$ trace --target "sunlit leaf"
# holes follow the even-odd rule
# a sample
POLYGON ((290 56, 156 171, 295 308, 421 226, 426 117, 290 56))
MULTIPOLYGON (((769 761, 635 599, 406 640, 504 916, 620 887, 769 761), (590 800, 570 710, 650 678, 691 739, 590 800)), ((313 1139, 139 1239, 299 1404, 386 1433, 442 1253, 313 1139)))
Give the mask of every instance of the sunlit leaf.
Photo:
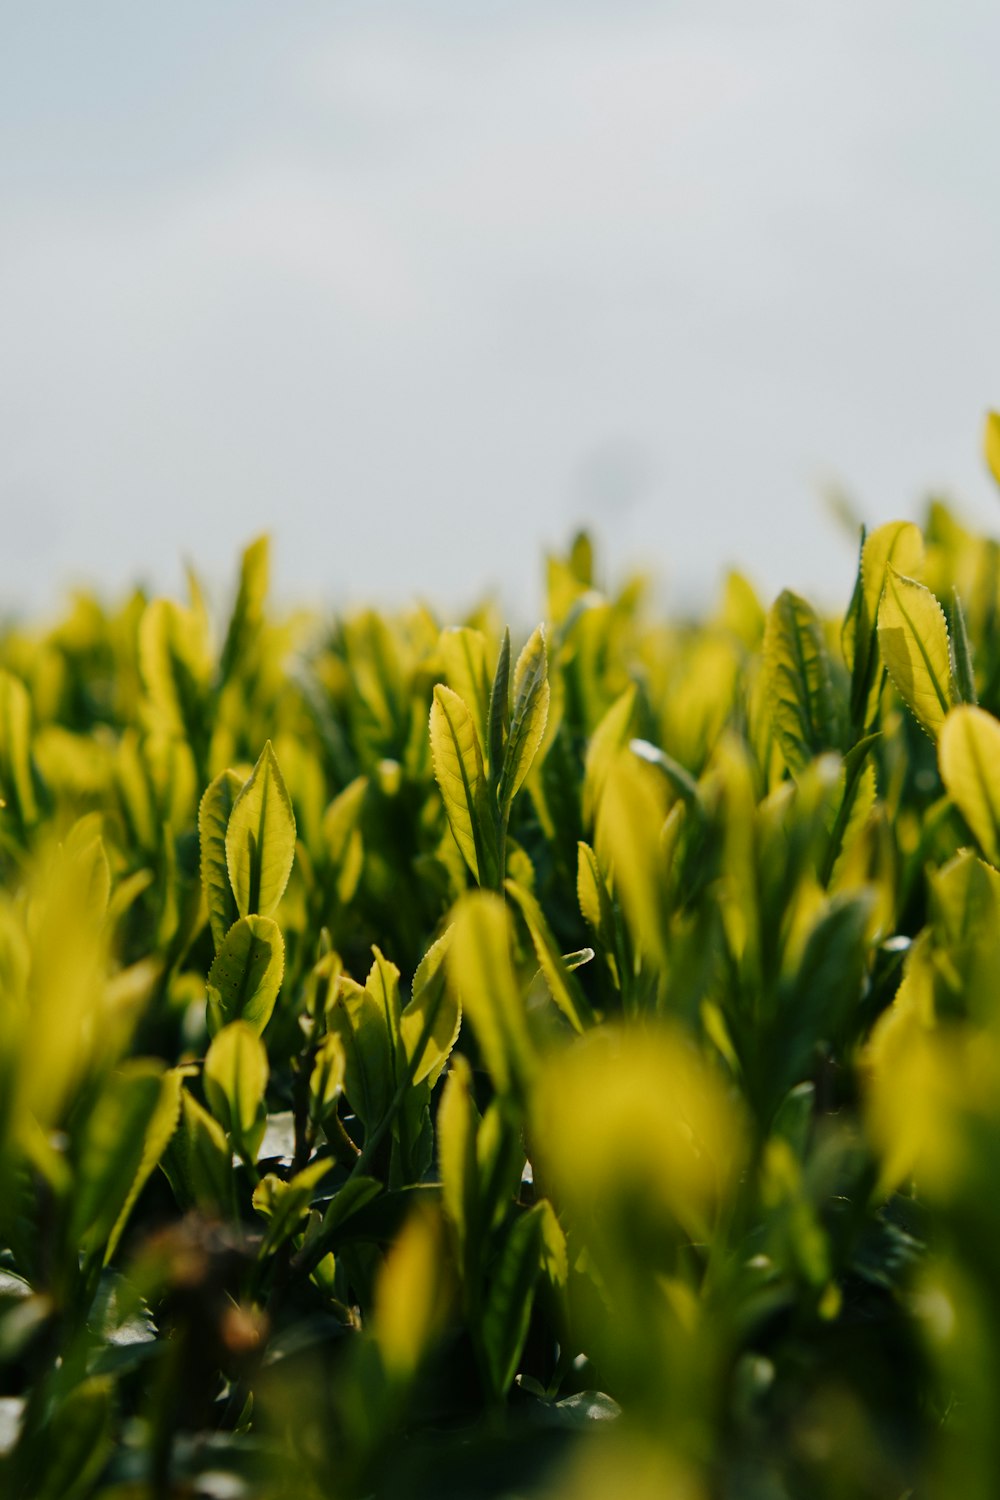
POLYGON ((294 813, 271 744, 268 740, 249 779, 236 797, 228 822, 225 843, 228 874, 240 916, 258 915, 267 918, 276 909, 287 884, 294 860, 296 831, 294 813))
POLYGON ((936 737, 954 700, 949 639, 944 613, 934 595, 923 585, 899 573, 890 565, 887 570, 885 587, 878 615, 879 645, 890 677, 905 704, 932 739, 936 737))
POLYGON ((280 930, 271 918, 259 916, 240 918, 229 931, 209 971, 208 979, 209 1023, 216 1031, 233 1020, 243 1020, 259 1035, 266 1027, 273 1010, 284 972, 284 943, 280 930))
POLYGON ((969 705, 954 708, 944 720, 939 740, 938 753, 942 779, 949 794, 958 807, 988 860, 996 867, 1000 867, 1000 722, 985 710, 969 705))

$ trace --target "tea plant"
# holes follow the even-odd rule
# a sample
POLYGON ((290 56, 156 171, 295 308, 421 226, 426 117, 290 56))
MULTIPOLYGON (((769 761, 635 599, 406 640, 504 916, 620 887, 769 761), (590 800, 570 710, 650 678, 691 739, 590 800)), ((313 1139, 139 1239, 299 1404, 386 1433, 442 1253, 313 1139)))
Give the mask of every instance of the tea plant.
MULTIPOLYGON (((839 621, 786 590, 766 610, 744 577, 731 575, 714 612, 699 622, 652 619, 639 580, 602 592, 587 537, 548 562, 545 620, 518 649, 487 607, 448 627, 428 609, 322 620, 269 612, 267 541, 248 547, 225 629, 217 633, 202 583, 190 573, 187 602, 132 596, 114 609, 80 594, 54 629, 8 626, 0 641, 0 1491, 27 1500, 147 1497, 576 1496, 993 1496, 1000 1467, 1000 1193, 1000 549, 933 502, 923 527, 898 521, 862 535, 854 594, 839 621)), ((987 424, 987 457, 1000 480, 1000 418, 987 424)))

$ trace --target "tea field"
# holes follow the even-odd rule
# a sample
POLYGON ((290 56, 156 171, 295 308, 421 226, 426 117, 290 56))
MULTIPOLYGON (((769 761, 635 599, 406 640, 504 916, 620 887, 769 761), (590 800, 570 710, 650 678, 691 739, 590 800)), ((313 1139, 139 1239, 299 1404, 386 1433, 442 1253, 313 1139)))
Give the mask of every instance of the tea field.
MULTIPOLYGON (((700 620, 658 618, 639 579, 606 588, 586 535, 547 562, 540 625, 514 640, 492 603, 453 623, 428 606, 319 618, 270 608, 268 540, 246 547, 228 608, 212 609, 193 570, 184 600, 130 595, 114 606, 78 593, 53 627, 8 623, 0 632, 0 1491, 9 1500, 359 1500, 363 1497, 684 1500, 995 1500, 1000 1449, 1000 548, 934 501, 921 525, 899 521, 862 534, 854 593, 834 619, 789 590, 766 601, 736 572, 700 620)), ((986 455, 1000 481, 1000 418, 989 419, 986 455)))

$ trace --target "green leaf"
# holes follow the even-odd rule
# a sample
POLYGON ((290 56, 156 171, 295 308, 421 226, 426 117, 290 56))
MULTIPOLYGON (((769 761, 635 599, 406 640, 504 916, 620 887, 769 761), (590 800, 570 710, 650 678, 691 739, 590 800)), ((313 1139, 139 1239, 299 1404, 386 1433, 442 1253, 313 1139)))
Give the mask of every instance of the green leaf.
POLYGON ((161 1064, 144 1060, 129 1060, 106 1081, 83 1130, 73 1211, 74 1219, 73 1238, 86 1253, 104 1251, 104 1259, 110 1259, 127 1218, 128 1211, 162 1154, 176 1126, 179 1107, 179 1078, 174 1074, 165 1074, 161 1064))
POLYGON ((878 610, 884 588, 887 567, 891 564, 910 577, 920 570, 924 554, 924 543, 919 528, 912 523, 896 521, 884 524, 863 539, 855 589, 842 631, 842 644, 845 660, 851 671, 851 717, 856 733, 860 734, 871 725, 877 710, 881 684, 881 666, 877 635, 878 610))
POLYGON ((220 662, 220 682, 225 683, 246 658, 256 638, 263 620, 264 604, 269 586, 269 537, 262 534, 244 550, 241 561, 238 592, 230 620, 220 662))
POLYGON ((29 826, 37 820, 38 809, 34 791, 30 752, 31 736, 31 702, 26 688, 20 679, 0 668, 0 797, 14 804, 24 825, 29 826))
POLYGON ((271 743, 269 739, 249 779, 236 797, 227 827, 225 844, 228 873, 240 916, 270 916, 277 907, 289 879, 294 858, 296 831, 293 809, 271 743))
POLYGON ((344 1087, 346 1071, 346 1054, 341 1036, 332 1033, 325 1036, 317 1049, 309 1085, 310 1117, 316 1124, 321 1124, 332 1116, 344 1087))
POLYGON ((463 626, 446 628, 441 634, 439 645, 447 684, 467 706, 473 719, 481 747, 487 746, 490 692, 490 681, 487 666, 487 642, 482 632, 470 627, 463 626))
POLYGON ((787 589, 780 594, 768 614, 763 645, 763 665, 766 695, 781 751, 793 777, 799 775, 813 758, 838 744, 839 736, 838 708, 821 624, 811 604, 787 589))
POLYGON ((489 712, 487 749, 489 782, 491 790, 496 794, 503 765, 505 746, 510 726, 509 683, 510 673, 511 645, 509 628, 505 628, 491 690, 489 712))
POLYGON ((936 738, 954 701, 949 637, 944 612, 934 595, 923 585, 899 573, 889 564, 878 616, 878 637, 882 656, 891 679, 904 703, 931 738, 936 738))
POLYGON ((550 694, 547 672, 547 656, 543 628, 538 626, 519 655, 514 674, 512 712, 497 795, 502 818, 506 818, 513 798, 527 777, 544 734, 547 720, 550 694))
POLYGON ((201 878, 216 952, 220 949, 227 932, 240 915, 229 877, 226 852, 226 833, 233 806, 243 786, 243 780, 234 770, 225 770, 210 783, 201 800, 198 816, 201 878))
POLYGON ((476 1140, 479 1118, 473 1097, 471 1071, 465 1057, 456 1054, 452 1061, 441 1098, 437 1120, 437 1144, 444 1210, 454 1229, 459 1249, 459 1262, 466 1277, 470 1274, 475 1263, 472 1251, 478 1232, 478 1181, 476 1140))
POLYGON ((583 788, 583 820, 586 827, 592 826, 603 787, 611 766, 618 752, 626 746, 632 734, 636 708, 637 686, 631 682, 628 687, 612 704, 599 722, 590 739, 585 756, 583 788))
POLYGON ((461 1008, 456 997, 446 986, 445 961, 453 930, 449 927, 424 956, 414 977, 411 999, 401 1015, 401 1034, 407 1057, 412 1060, 421 1041, 426 1036, 411 1081, 416 1085, 428 1078, 433 1088, 445 1066, 459 1034, 461 1022, 461 1008))
POLYGON ((196 612, 167 599, 155 599, 147 605, 139 624, 139 667, 146 694, 146 710, 149 729, 171 739, 187 739, 200 732, 205 693, 210 683, 212 668, 203 621, 196 612))
POLYGON ((469 892, 455 907, 454 930, 447 957, 448 981, 472 1025, 496 1088, 502 1093, 523 1088, 534 1071, 534 1050, 528 1029, 525 1007, 512 970, 510 921, 502 898, 490 892, 469 892))
POLYGON ((1000 867, 1000 723, 994 716, 975 706, 964 705, 955 708, 946 716, 940 735, 938 752, 941 777, 950 796, 975 836, 984 854, 993 866, 1000 867))
POLYGON ((465 703, 450 689, 440 684, 435 686, 430 716, 430 737, 434 771, 455 840, 478 884, 489 884, 494 877, 496 860, 493 851, 493 827, 487 797, 481 749, 472 717, 465 703))
POLYGON ((247 1022, 258 1035, 263 1032, 271 1016, 282 981, 284 966, 284 944, 280 930, 270 917, 250 916, 239 919, 229 931, 210 969, 208 977, 209 1025, 214 1032, 235 1019, 247 1022))
POLYGON ((330 802, 323 816, 323 831, 328 857, 336 878, 336 891, 339 902, 347 904, 356 892, 362 873, 364 856, 361 827, 362 810, 369 783, 367 776, 359 776, 350 783, 330 802))
POLYGON ((83 1500, 92 1494, 113 1447, 113 1429, 112 1384, 109 1378, 94 1376, 84 1381, 56 1406, 45 1430, 45 1439, 40 1451, 44 1466, 31 1489, 33 1500, 83 1500))
POLYGON ((330 1158, 324 1158, 311 1163, 286 1182, 273 1174, 267 1174, 255 1188, 252 1199, 253 1207, 269 1221, 259 1252, 261 1259, 269 1255, 298 1230, 309 1209, 319 1183, 332 1170, 334 1163, 330 1158))
POLYGON ((540 906, 532 894, 509 878, 505 883, 505 889, 519 908, 527 926, 541 970, 555 1003, 578 1033, 582 1033, 593 1021, 592 1011, 583 989, 565 962, 540 906))
POLYGON ((384 1116, 394 1093, 394 1044, 383 1007, 366 988, 344 978, 333 1001, 326 1010, 327 1026, 341 1039, 345 1054, 345 1092, 354 1111, 368 1131, 374 1130, 384 1116))
POLYGON ((984 451, 987 464, 994 479, 1000 484, 1000 414, 995 411, 988 411, 986 418, 984 432, 984 451))
POLYGON ((542 1256, 548 1204, 540 1203, 513 1220, 494 1264, 484 1303, 480 1335, 492 1392, 497 1398, 505 1395, 516 1374, 527 1335, 536 1283, 542 1268, 542 1256))
POLYGON ((181 1089, 181 1124, 171 1140, 163 1165, 180 1204, 185 1208, 196 1206, 205 1211, 236 1217, 235 1189, 231 1151, 222 1127, 185 1089, 181 1089))
POLYGON ((215 1036, 206 1055, 203 1078, 206 1099, 213 1114, 229 1135, 234 1150, 248 1162, 255 1162, 266 1126, 266 1109, 264 1103, 269 1071, 267 1052, 256 1030, 244 1020, 236 1020, 223 1027, 215 1036))

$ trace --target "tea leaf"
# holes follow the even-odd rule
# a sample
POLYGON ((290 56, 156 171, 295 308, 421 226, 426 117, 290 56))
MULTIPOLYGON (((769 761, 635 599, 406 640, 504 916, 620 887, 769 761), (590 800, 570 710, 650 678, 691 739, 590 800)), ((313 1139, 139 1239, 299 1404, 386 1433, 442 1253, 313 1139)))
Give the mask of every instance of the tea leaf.
POLYGON ((541 908, 531 893, 512 880, 506 880, 505 888, 520 910, 524 918, 543 974, 556 1004, 577 1032, 581 1032, 594 1021, 591 1008, 581 986, 565 962, 546 921, 541 908))
POLYGON ((225 770, 212 781, 202 797, 198 815, 201 878, 216 952, 221 948, 226 934, 240 915, 229 877, 226 852, 226 833, 233 806, 243 785, 243 780, 234 770, 225 770))
POLYGON ((511 930, 503 899, 489 892, 474 892, 464 896, 455 909, 453 934, 447 957, 448 981, 473 1027, 495 1085, 501 1093, 521 1088, 534 1070, 534 1054, 523 1003, 513 973, 510 948, 511 930))
POLYGON ((256 1030, 244 1020, 236 1020, 223 1027, 214 1037, 205 1059, 203 1081, 207 1101, 213 1114, 230 1136, 234 1149, 248 1161, 255 1161, 266 1126, 265 1094, 269 1073, 267 1052, 256 1030))
POLYGON ((490 820, 481 750, 473 721, 466 704, 450 689, 439 684, 434 690, 430 719, 430 734, 434 770, 454 837, 478 884, 488 884, 491 867, 488 850, 490 820))
POLYGON ((923 585, 897 572, 890 563, 887 569, 885 589, 878 612, 878 637, 883 659, 893 683, 904 702, 928 734, 935 739, 953 702, 950 644, 944 613, 934 595, 923 585))
POLYGON ((938 753, 941 776, 949 795, 958 807, 986 857, 994 867, 1000 867, 1000 722, 992 715, 977 707, 967 705, 954 708, 945 718, 939 740, 938 753))
POLYGON ((991 410, 987 415, 984 428, 984 451, 987 464, 994 479, 1000 484, 1000 413, 991 410))
POLYGON ((240 916, 269 917, 277 907, 288 881, 294 859, 296 831, 293 809, 271 743, 268 739, 249 779, 236 797, 228 822, 225 843, 228 874, 240 916))
POLYGON ((544 633, 540 625, 532 635, 519 656, 514 673, 511 719, 497 794, 501 815, 505 818, 513 798, 527 777, 544 734, 547 720, 550 694, 547 672, 547 659, 544 633))
POLYGON ((788 590, 782 592, 769 612, 765 629, 763 657, 767 696, 778 741, 789 770, 797 777, 814 757, 839 743, 838 709, 833 687, 829 659, 819 619, 808 602, 788 590))
POLYGON ((415 1086, 428 1077, 432 1087, 437 1082, 457 1039, 461 1023, 461 1009, 457 999, 446 984, 445 961, 453 930, 449 927, 441 938, 431 946, 421 962, 414 977, 412 996, 401 1017, 401 1034, 407 1056, 412 1059, 423 1035, 427 1037, 415 1065, 412 1081, 415 1086))
POLYGON ((228 933, 208 973, 209 1026, 216 1032, 231 1021, 244 1020, 260 1036, 271 1016, 283 976, 284 966, 284 945, 281 933, 275 922, 267 917, 253 915, 239 919, 228 933))

